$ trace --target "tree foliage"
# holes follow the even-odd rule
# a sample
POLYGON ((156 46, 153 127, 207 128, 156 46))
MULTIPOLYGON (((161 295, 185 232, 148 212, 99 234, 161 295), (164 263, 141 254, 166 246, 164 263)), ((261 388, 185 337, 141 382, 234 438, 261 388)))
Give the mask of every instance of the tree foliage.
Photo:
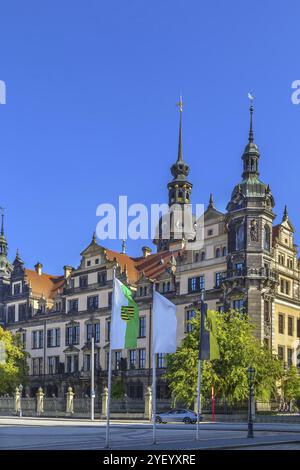
POLYGON ((24 350, 18 334, 14 335, 11 332, 0 327, 0 346, 2 351, 2 355, 0 365, 0 396, 7 393, 12 394, 17 386, 27 384, 28 368, 26 359, 28 354, 24 350))
POLYGON ((299 402, 300 396, 300 377, 298 373, 297 369, 295 366, 291 366, 290 368, 285 371, 282 382, 282 393, 284 398, 287 402, 292 400, 295 399, 299 402))
MULTIPOLYGON (((248 399, 248 377, 247 370, 250 365, 256 369, 254 383, 256 399, 267 400, 275 397, 278 392, 278 383, 281 379, 283 374, 283 364, 269 350, 262 346, 258 339, 254 335, 254 328, 245 314, 232 310, 226 313, 216 312, 217 339, 220 351, 220 359, 212 361, 202 361, 202 376, 201 395, 208 398, 211 394, 211 388, 213 384, 216 398, 223 398, 232 403, 248 399)), ((174 398, 184 402, 189 406, 194 402, 196 392, 198 359, 200 314, 198 313, 191 321, 192 331, 185 337, 177 351, 168 357, 166 377, 174 398)))

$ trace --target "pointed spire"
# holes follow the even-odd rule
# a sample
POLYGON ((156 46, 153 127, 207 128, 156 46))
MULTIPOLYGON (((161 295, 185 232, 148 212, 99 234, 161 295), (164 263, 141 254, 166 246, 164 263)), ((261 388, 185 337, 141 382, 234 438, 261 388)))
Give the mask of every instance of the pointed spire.
POLYGON ((0 207, 1 217, 1 235, 4 236, 4 208, 0 207))
POLYGON ((208 206, 208 209, 212 208, 213 210, 215 207, 213 198, 213 194, 211 192, 208 206))
POLYGON ((177 104, 178 109, 179 107, 180 114, 179 131, 178 150, 178 155, 177 162, 182 162, 183 160, 183 155, 182 136, 182 118, 183 106, 182 97, 180 94, 180 99, 178 103, 177 104))
POLYGON ((284 212, 282 220, 283 222, 288 220, 289 219, 287 205, 285 205, 284 212))
POLYGON ((96 232, 94 230, 92 240, 93 243, 96 243, 97 240, 96 236, 96 232))

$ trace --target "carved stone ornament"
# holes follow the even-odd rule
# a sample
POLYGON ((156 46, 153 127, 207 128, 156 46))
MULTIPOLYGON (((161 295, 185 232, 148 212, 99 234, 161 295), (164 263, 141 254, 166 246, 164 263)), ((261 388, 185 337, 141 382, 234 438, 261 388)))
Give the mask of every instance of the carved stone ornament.
POLYGON ((256 220, 254 218, 250 223, 250 240, 254 242, 258 242, 258 224, 256 220))

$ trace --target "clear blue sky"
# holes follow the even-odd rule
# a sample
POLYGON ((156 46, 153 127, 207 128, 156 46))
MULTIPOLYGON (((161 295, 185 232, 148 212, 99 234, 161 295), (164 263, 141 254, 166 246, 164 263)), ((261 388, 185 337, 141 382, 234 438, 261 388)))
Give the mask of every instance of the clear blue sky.
MULTIPOLYGON (((261 152, 261 179, 270 185, 276 200, 275 211, 281 219, 285 202, 299 236, 300 107, 291 103, 291 82, 300 78, 299 61, 299 2, 250 1, 143 0, 54 0, 50 2, 6 0, 0 6, 1 79, 7 83, 7 104, 0 107, 0 141, 1 175, 0 204, 6 208, 6 228, 11 260, 18 246, 28 268, 40 259, 46 272, 60 273, 64 264, 78 265, 80 252, 89 242, 97 222, 96 207, 102 202, 116 202, 119 194, 127 194, 130 202, 166 202, 170 166, 176 159, 178 132, 178 114, 175 104, 181 91, 184 99, 184 157, 191 167, 190 180, 194 185, 192 202, 206 202, 213 191, 217 208, 224 209, 234 186, 240 179, 242 168, 241 155, 247 140, 248 124, 248 91, 252 90, 256 97, 254 122, 255 138, 261 152)), ((128 252, 136 256, 145 241, 128 243, 128 252)), ((120 249, 120 241, 108 245, 114 249, 120 249)))

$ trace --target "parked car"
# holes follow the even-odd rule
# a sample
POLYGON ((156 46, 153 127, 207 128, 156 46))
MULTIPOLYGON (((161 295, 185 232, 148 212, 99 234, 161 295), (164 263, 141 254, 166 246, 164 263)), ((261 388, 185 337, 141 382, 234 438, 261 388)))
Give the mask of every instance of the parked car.
MULTIPOLYGON (((197 414, 194 412, 190 410, 186 409, 173 409, 169 411, 164 413, 156 414, 156 421, 157 423, 178 422, 182 422, 186 424, 195 424, 197 421, 197 414)), ((199 421, 203 419, 201 415, 199 421)))

